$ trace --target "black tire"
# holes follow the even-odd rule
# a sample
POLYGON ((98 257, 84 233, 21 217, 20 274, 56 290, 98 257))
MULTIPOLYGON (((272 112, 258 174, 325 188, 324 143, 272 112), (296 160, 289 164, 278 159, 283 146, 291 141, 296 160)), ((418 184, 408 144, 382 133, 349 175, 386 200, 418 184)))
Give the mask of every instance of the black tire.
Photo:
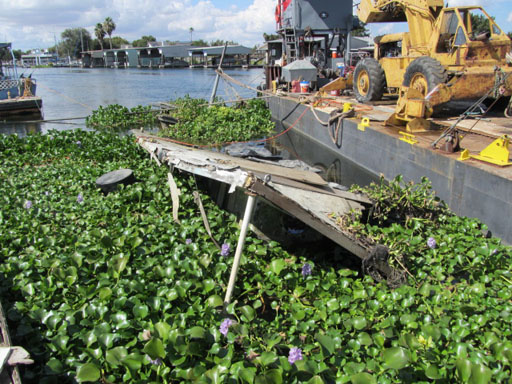
POLYGON ((376 101, 381 99, 384 93, 386 86, 386 80, 384 71, 378 61, 373 58, 365 58, 356 65, 354 76, 353 88, 356 99, 360 102, 376 101))
MULTIPOLYGON (((434 89, 437 85, 446 81, 446 69, 439 61, 430 57, 424 56, 413 60, 407 68, 404 77, 403 86, 410 87, 413 79, 418 79, 418 75, 422 76, 426 82, 427 86, 426 89, 419 89, 425 96, 434 89)), ((420 88, 425 88, 420 85, 420 88)))

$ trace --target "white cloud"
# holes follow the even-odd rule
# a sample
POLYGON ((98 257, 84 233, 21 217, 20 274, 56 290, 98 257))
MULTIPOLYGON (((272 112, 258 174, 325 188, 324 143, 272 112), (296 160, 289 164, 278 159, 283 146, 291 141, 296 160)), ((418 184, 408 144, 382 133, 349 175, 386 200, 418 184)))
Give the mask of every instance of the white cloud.
POLYGON ((448 2, 448 6, 453 7, 457 6, 472 5, 481 5, 482 1, 483 0, 451 0, 449 1, 448 2))
POLYGON ((489 7, 494 6, 498 3, 507 3, 511 0, 448 0, 447 2, 449 7, 462 6, 476 6, 489 7))
POLYGON ((507 20, 508 22, 512 22, 512 12, 510 13, 509 14, 507 20))
POLYGON ((275 29, 274 14, 275 0, 255 0, 247 7, 243 8, 234 0, 232 5, 222 8, 218 7, 215 0, 180 0, 163 2, 159 0, 94 0, 77 2, 66 0, 0 0, 0 40, 12 41, 15 49, 45 48, 54 44, 54 34, 58 40, 62 31, 67 28, 83 27, 89 30, 94 37, 94 26, 109 16, 113 18, 117 26, 113 36, 120 36, 130 41, 137 39, 144 35, 153 35, 159 40, 186 41, 190 39, 189 27, 194 28, 193 38, 209 41, 219 39, 236 41, 249 47, 260 43, 264 32, 273 33, 275 29))
POLYGON ((391 33, 394 29, 394 24, 392 23, 386 23, 386 24, 377 29, 378 34, 387 34, 391 33))

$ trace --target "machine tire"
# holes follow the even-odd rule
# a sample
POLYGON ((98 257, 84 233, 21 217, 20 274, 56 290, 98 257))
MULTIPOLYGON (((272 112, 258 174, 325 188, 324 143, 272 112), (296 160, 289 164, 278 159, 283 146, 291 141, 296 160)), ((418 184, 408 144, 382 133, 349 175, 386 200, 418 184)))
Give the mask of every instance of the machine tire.
POLYGON ((381 99, 384 93, 386 86, 386 80, 384 71, 378 61, 373 58, 365 58, 357 64, 354 73, 354 79, 353 88, 356 99, 360 102, 376 101, 381 99))
POLYGON ((446 81, 446 69, 439 61, 430 57, 424 56, 413 60, 407 68, 404 77, 403 86, 409 87, 417 85, 417 87, 425 96, 437 85, 446 81), (426 87, 426 89, 422 89, 426 87))

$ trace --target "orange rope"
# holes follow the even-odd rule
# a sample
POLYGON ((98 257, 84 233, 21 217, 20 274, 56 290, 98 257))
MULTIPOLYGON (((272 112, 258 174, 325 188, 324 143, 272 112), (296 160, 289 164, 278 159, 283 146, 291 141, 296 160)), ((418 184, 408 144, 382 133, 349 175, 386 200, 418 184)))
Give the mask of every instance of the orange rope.
MULTIPOLYGON (((338 106, 342 105, 346 102, 345 101, 341 101, 325 98, 321 98, 316 101, 317 106, 318 105, 324 103, 328 106, 338 106)), ((354 110, 357 112, 368 112, 373 110, 373 107, 368 105, 358 104, 353 106, 354 110)))

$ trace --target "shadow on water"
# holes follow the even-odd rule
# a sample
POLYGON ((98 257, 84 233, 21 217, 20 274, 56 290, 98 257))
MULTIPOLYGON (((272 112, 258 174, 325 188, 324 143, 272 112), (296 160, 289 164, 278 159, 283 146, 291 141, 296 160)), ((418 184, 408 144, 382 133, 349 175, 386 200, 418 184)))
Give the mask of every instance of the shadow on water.
MULTIPOLYGON (((379 179, 372 173, 359 166, 355 163, 345 158, 335 151, 301 134, 292 130, 279 137, 273 145, 271 150, 275 153, 279 153, 283 158, 300 160, 312 166, 321 170, 320 174, 324 180, 342 185, 348 187, 355 184, 365 186, 379 179)), ((276 123, 276 132, 281 132, 285 129, 282 123, 278 121, 276 123)))
POLYGON ((42 118, 39 114, 34 114, 30 115, 15 116, 7 118, 0 120, 0 134, 4 134, 8 135, 15 134, 21 137, 24 137, 31 134, 41 133, 42 129, 42 123, 36 122, 42 118))

